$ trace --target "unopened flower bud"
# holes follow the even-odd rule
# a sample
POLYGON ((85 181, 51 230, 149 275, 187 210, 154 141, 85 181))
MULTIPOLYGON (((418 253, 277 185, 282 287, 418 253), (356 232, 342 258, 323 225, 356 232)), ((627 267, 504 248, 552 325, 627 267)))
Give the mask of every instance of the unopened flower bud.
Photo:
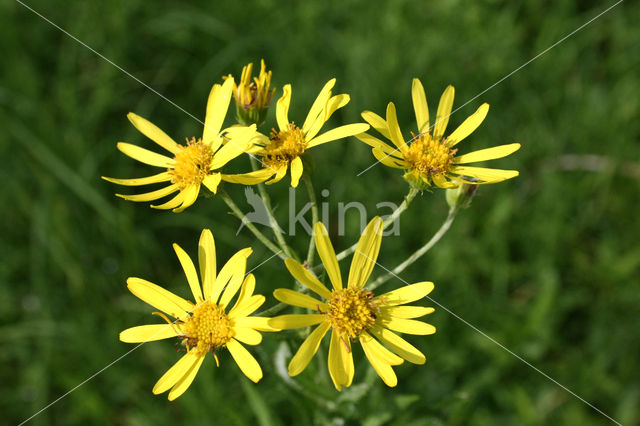
POLYGON ((259 126, 264 123, 271 100, 276 90, 270 88, 271 76, 272 72, 266 70, 265 60, 261 60, 261 69, 258 77, 252 77, 253 64, 251 62, 243 68, 242 74, 238 85, 234 84, 233 91, 236 107, 236 113, 237 119, 240 124, 247 125, 255 124, 259 126))
POLYGON ((446 200, 449 206, 456 209, 467 208, 471 205, 472 200, 477 190, 478 186, 479 185, 467 183, 460 183, 460 185, 456 188, 446 190, 446 200))

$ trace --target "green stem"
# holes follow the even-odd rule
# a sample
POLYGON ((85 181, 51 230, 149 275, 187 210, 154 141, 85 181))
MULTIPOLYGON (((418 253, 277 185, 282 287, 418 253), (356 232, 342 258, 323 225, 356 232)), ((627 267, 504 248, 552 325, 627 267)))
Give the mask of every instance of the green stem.
POLYGON ((242 222, 258 239, 261 242, 270 250, 281 258, 285 260, 288 256, 260 231, 259 231, 251 221, 247 220, 246 216, 239 208, 224 189, 219 189, 218 195, 222 198, 232 211, 242 222))
MULTIPOLYGON (((305 184, 310 202, 311 202, 312 224, 313 225, 318 222, 318 211, 317 200, 311 179, 308 175, 303 175, 303 180, 305 184)), ((307 267, 311 267, 313 260, 315 252, 315 245, 313 235, 311 235, 308 249, 306 261, 307 267)))
POLYGON ((446 233, 450 228, 456 216, 458 209, 454 208, 451 208, 446 219, 437 231, 427 243, 413 253, 404 261, 386 274, 380 277, 367 286, 367 290, 373 290, 385 282, 401 273, 405 269, 429 251, 446 233))
POLYGON ((292 306, 281 302, 280 302, 270 308, 264 310, 255 314, 255 316, 265 316, 267 317, 278 313, 285 309, 287 307, 292 306))
MULTIPOLYGON (((270 225, 271 228, 279 245, 282 249, 287 257, 293 257, 297 260, 299 259, 297 255, 286 242, 276 219, 274 215, 269 196, 265 188, 264 184, 260 183, 257 186, 264 205, 266 209, 270 225)), ((250 157, 251 165, 254 171, 257 169, 257 163, 255 158, 250 157)))

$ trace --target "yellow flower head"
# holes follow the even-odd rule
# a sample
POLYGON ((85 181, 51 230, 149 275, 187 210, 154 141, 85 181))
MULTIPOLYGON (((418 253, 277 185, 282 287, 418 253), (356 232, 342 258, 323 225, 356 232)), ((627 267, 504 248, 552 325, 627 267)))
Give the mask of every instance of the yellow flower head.
POLYGON ((217 350, 226 347, 243 373, 255 383, 262 379, 262 371, 256 360, 241 343, 257 346, 263 339, 259 331, 275 331, 268 323, 268 318, 250 316, 266 301, 263 295, 253 295, 256 280, 252 274, 245 275, 247 258, 252 252, 251 248, 245 248, 231 257, 216 276, 216 259, 214 239, 210 230, 206 229, 201 234, 198 253, 200 272, 199 277, 193 262, 186 252, 175 243, 174 248, 185 274, 195 302, 188 301, 146 280, 131 277, 126 281, 129 289, 135 296, 162 312, 153 312, 163 318, 168 324, 156 324, 133 327, 120 332, 120 340, 129 343, 141 343, 175 337, 179 338, 186 352, 158 381, 152 390, 155 395, 169 390, 169 400, 173 400, 185 392, 194 379, 207 353, 212 353, 218 365, 217 350), (176 319, 171 322, 167 315, 176 319), (235 303, 231 303, 237 293, 235 303))
POLYGON ((126 186, 136 186, 163 183, 168 185, 152 192, 133 195, 117 195, 127 200, 141 202, 157 200, 178 192, 175 196, 164 203, 150 206, 159 209, 171 209, 175 212, 182 211, 194 203, 197 198, 202 184, 215 193, 222 177, 218 169, 247 150, 255 133, 255 125, 248 127, 237 127, 232 130, 221 130, 228 109, 234 78, 230 78, 222 85, 214 85, 209 96, 203 133, 202 137, 187 139, 184 145, 179 144, 151 122, 133 113, 128 113, 128 118, 139 131, 163 148, 171 153, 172 157, 156 153, 132 144, 121 142, 117 144, 118 149, 128 156, 143 163, 167 170, 158 174, 144 178, 122 179, 103 177, 107 181, 126 186), (228 142, 223 144, 223 138, 228 142))
POLYGON ((356 136, 362 141, 373 147, 372 151, 377 160, 387 166, 406 170, 405 179, 420 188, 434 184, 442 188, 454 188, 463 182, 477 184, 497 183, 518 176, 518 171, 465 166, 463 164, 500 158, 511 154, 520 148, 520 144, 514 143, 476 151, 458 156, 457 144, 472 133, 482 122, 488 113, 489 105, 484 103, 453 132, 448 136, 444 135, 452 109, 454 96, 454 86, 448 86, 440 100, 434 124, 430 124, 428 107, 423 87, 419 79, 413 79, 412 95, 417 124, 417 133, 406 143, 398 124, 395 106, 392 102, 387 105, 386 120, 369 110, 362 113, 363 118, 375 129, 396 146, 392 146, 373 136, 365 133, 356 136))
POLYGON ((384 383, 392 387, 398 383, 392 366, 401 364, 404 360, 421 365, 427 360, 421 352, 394 332, 424 335, 436 333, 434 326, 412 319, 431 313, 435 309, 418 306, 400 306, 420 299, 430 293, 434 286, 432 282, 418 282, 378 296, 364 287, 376 263, 381 243, 383 226, 380 218, 376 217, 367 226, 360 239, 350 267, 347 288, 344 288, 337 258, 326 229, 320 221, 314 225, 314 239, 319 254, 333 287, 330 291, 310 271, 293 259, 286 259, 285 263, 293 277, 318 295, 320 299, 288 289, 277 289, 274 293, 275 298, 287 304, 314 310, 313 314, 282 315, 271 319, 268 324, 277 329, 290 329, 317 325, 300 347, 291 360, 288 369, 290 376, 301 374, 317 351, 324 335, 331 329, 331 337, 328 359, 329 371, 336 389, 351 386, 354 374, 354 366, 352 352, 352 342, 359 342, 367 358, 384 383))
MULTIPOLYGON (((241 78, 237 86, 234 82, 233 91, 236 107, 236 111, 239 122, 246 125, 255 124, 259 126, 263 123, 272 98, 276 90, 270 88, 272 72, 267 70, 264 60, 261 60, 261 70, 257 77, 252 77, 253 63, 250 63, 243 68, 241 78)), ((227 78, 233 78, 230 74, 227 78)))
MULTIPOLYGON (((283 86, 283 96, 277 101, 276 114, 278 129, 273 129, 269 137, 258 133, 253 142, 255 147, 249 152, 261 157, 264 168, 274 176, 267 184, 278 182, 285 176, 289 165, 291 169, 291 186, 296 187, 303 172, 303 165, 301 157, 308 149, 322 144, 351 136, 368 130, 369 124, 359 123, 341 126, 318 135, 321 129, 335 111, 349 103, 350 97, 346 93, 333 96, 331 90, 337 81, 333 79, 326 83, 311 107, 301 128, 289 119, 288 115, 291 98, 291 84, 283 86)), ((224 180, 236 183, 246 183, 240 178, 229 178, 224 180)))

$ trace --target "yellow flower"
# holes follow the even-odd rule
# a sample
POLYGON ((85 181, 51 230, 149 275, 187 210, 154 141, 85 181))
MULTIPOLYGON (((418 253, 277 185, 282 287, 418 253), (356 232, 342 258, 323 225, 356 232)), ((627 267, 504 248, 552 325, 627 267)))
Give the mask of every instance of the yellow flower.
POLYGON ((198 255, 201 282, 193 262, 186 252, 177 245, 173 246, 183 268, 195 302, 188 301, 146 280, 131 277, 127 281, 128 289, 137 297, 162 312, 153 312, 163 318, 169 324, 156 324, 133 327, 120 332, 120 340, 129 343, 138 343, 178 337, 186 348, 186 352, 158 381, 152 390, 155 395, 170 390, 168 398, 173 400, 182 394, 191 384, 207 353, 211 353, 219 365, 216 351, 222 347, 226 347, 243 373, 255 383, 263 377, 259 364, 240 342, 250 345, 257 345, 263 340, 259 331, 275 331, 268 324, 268 318, 250 316, 266 301, 263 295, 253 295, 256 280, 252 274, 245 275, 247 258, 252 252, 251 247, 241 250, 231 257, 216 276, 216 259, 214 239, 210 230, 204 229, 200 237, 198 255), (232 306, 231 301, 239 290, 239 294, 232 306), (175 321, 170 321, 165 315, 173 317, 175 321))
POLYGON ((444 136, 453 105, 454 93, 454 86, 448 86, 440 99, 435 122, 430 126, 428 107, 423 87, 419 79, 413 79, 412 95, 417 124, 417 132, 409 143, 405 142, 399 127, 394 103, 389 103, 386 112, 386 120, 371 111, 362 112, 363 118, 374 128, 393 143, 394 147, 369 134, 361 134, 356 136, 362 141, 373 147, 373 154, 380 162, 387 166, 406 170, 405 179, 419 187, 434 184, 442 188, 455 188, 462 182, 477 184, 497 183, 518 176, 518 171, 465 166, 463 164, 501 158, 511 154, 520 148, 520 144, 514 143, 476 151, 462 155, 456 155, 458 150, 455 146, 473 132, 482 122, 488 113, 489 105, 485 102, 453 132, 448 136, 444 136))
POLYGON ((150 206, 159 209, 171 209, 175 212, 182 211, 194 203, 197 198, 202 184, 215 193, 222 177, 218 170, 227 163, 247 150, 255 133, 255 125, 250 127, 235 128, 233 132, 221 131, 231 97, 233 79, 229 78, 222 86, 217 84, 213 86, 208 99, 205 122, 202 138, 187 139, 186 145, 180 145, 159 128, 147 120, 133 113, 128 113, 128 118, 139 131, 163 148, 173 154, 173 158, 122 141, 117 144, 118 149, 126 155, 145 164, 166 169, 162 172, 149 177, 129 179, 102 178, 108 181, 125 186, 135 186, 162 183, 168 183, 166 187, 150 192, 133 195, 116 195, 130 201, 146 202, 160 199, 174 193, 179 193, 165 203, 150 206), (225 144, 222 139, 228 139, 227 132, 233 137, 225 144))
POLYGON ((391 366, 401 364, 403 360, 422 365, 426 360, 421 352, 394 332, 424 335, 436 333, 434 326, 412 319, 431 313, 435 309, 418 306, 399 306, 419 299, 427 295, 433 288, 433 282, 420 282, 377 296, 364 287, 376 262, 382 238, 382 220, 377 216, 367 226, 360 239, 350 267, 347 288, 343 288, 341 273, 333 247, 328 237, 326 229, 320 221, 314 225, 314 237, 318 252, 333 287, 330 291, 313 274, 294 259, 286 259, 286 265, 292 276, 324 300, 287 289, 277 289, 274 293, 275 298, 287 304, 314 310, 314 314, 284 315, 272 318, 268 324, 277 329, 292 329, 319 324, 306 339, 291 360, 288 369, 290 376, 299 375, 306 367, 318 349, 322 338, 331 329, 331 337, 328 359, 329 371, 336 389, 351 386, 354 374, 354 368, 351 343, 359 341, 366 356, 377 373, 389 387, 397 385, 397 378, 391 366))
MULTIPOLYGON (((259 75, 252 78, 253 63, 249 63, 247 66, 243 67, 240 83, 233 86, 233 93, 236 105, 236 111, 239 122, 246 125, 255 124, 259 126, 264 122, 266 113, 276 89, 270 89, 272 72, 266 70, 265 60, 261 60, 261 67, 259 75)), ((230 74, 227 78, 233 78, 230 74)))
MULTIPOLYGON (((316 146, 367 131, 370 126, 364 123, 358 123, 341 126, 318 135, 319 131, 336 110, 346 105, 350 99, 349 95, 343 94, 332 96, 331 90, 335 84, 336 80, 332 78, 321 91, 312 106, 302 126, 298 127, 294 122, 290 121, 288 115, 291 97, 291 84, 283 86, 283 96, 277 101, 276 112, 276 117, 279 130, 273 129, 270 137, 260 134, 254 139, 254 148, 250 152, 262 158, 263 167, 275 177, 266 184, 279 182, 285 175, 290 164, 291 169, 291 187, 296 187, 303 172, 302 156, 307 150, 316 146)), ((245 183, 242 177, 225 177, 225 180, 236 183, 245 183)))

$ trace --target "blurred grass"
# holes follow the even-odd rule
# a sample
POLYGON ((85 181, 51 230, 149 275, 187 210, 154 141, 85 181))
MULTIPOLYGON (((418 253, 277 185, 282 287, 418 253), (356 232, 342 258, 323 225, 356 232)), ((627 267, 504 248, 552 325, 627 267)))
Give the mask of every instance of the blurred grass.
MULTIPOLYGON (((524 146, 513 158, 495 161, 494 166, 522 170, 518 179, 482 189, 471 208, 463 212, 439 246, 401 275, 405 281, 434 280, 432 297, 625 425, 640 423, 639 313, 640 229, 636 215, 640 200, 638 178, 626 175, 620 164, 637 164, 640 152, 640 84, 637 73, 640 57, 640 8, 627 1, 451 117, 453 128, 484 101, 492 104, 488 118, 462 149, 467 150, 517 141, 524 146), (599 170, 565 170, 563 154, 592 154, 608 158, 616 167, 599 170)), ((119 330, 150 320, 149 309, 126 290, 125 278, 139 275, 186 296, 187 286, 169 244, 177 242, 193 255, 199 232, 205 226, 213 228, 221 261, 243 246, 253 245, 252 268, 270 256, 246 231, 235 237, 237 223, 219 199, 205 199, 178 216, 114 198, 115 187, 98 179, 102 175, 125 177, 142 175, 149 170, 116 152, 118 140, 147 144, 124 117, 130 110, 149 118, 176 138, 198 134, 200 125, 18 4, 4 1, 0 6, 0 88, 2 232, 0 286, 2 417, 8 423, 20 422, 131 348, 117 340, 119 330)), ((352 94, 352 103, 335 115, 334 123, 358 121, 360 110, 382 111, 389 100, 396 102, 403 129, 413 124, 409 87, 413 76, 423 80, 431 110, 447 84, 455 84, 459 106, 607 7, 600 2, 424 2, 400 0, 376 3, 360 1, 283 3, 270 0, 240 3, 114 1, 106 3, 71 1, 61 6, 39 0, 28 4, 196 116, 202 118, 209 86, 227 73, 238 74, 244 63, 266 58, 277 86, 293 83, 292 119, 300 121, 326 79, 338 77, 337 90, 352 94)), ((37 417, 32 424, 117 424, 130 425, 199 423, 238 424, 298 424, 356 422, 367 424, 606 424, 608 420, 439 308, 429 319, 439 330, 435 336, 409 339, 428 355, 426 366, 401 365, 397 370, 400 385, 391 391, 372 375, 360 353, 356 361, 356 382, 364 384, 340 395, 316 377, 318 362, 296 380, 314 386, 322 400, 307 397, 277 378, 275 352, 289 335, 267 336, 257 353, 266 377, 250 387, 226 354, 219 370, 209 358, 190 390, 174 404, 150 394, 153 383, 177 357, 170 342, 145 345, 37 417)), ((379 166, 356 178, 373 160, 368 149, 351 139, 314 151, 316 188, 328 188, 330 213, 336 215, 338 201, 362 201, 372 213, 377 202, 401 200, 406 186, 394 171, 379 166)), ((391 268, 428 238, 447 213, 441 192, 425 193, 402 218, 402 236, 385 238, 379 262, 391 268)), ((262 290, 267 295, 288 276, 275 259, 255 271, 262 290)), ((272 188, 279 218, 286 220, 287 190, 284 184, 272 188)), ((355 211, 346 236, 335 239, 338 247, 347 247, 357 238, 359 228, 355 211)), ((229 188, 239 201, 242 189, 229 188)))

